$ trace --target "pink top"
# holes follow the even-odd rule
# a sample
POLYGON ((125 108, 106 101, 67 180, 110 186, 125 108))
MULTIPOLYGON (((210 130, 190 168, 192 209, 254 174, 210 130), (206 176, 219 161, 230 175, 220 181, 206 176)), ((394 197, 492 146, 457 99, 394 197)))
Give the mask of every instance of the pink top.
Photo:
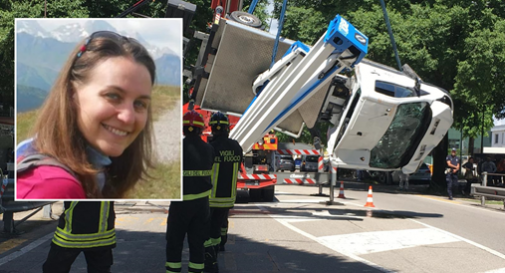
POLYGON ((17 177, 16 186, 16 195, 17 199, 83 199, 87 197, 79 181, 73 176, 63 169, 55 166, 39 166, 30 170, 17 177))

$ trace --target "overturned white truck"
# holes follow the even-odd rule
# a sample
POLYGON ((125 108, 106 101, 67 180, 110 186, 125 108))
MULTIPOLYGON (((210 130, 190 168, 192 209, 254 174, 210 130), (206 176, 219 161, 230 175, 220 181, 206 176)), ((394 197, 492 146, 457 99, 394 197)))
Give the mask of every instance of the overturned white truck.
POLYGON ((197 75, 194 99, 203 109, 222 112, 241 117, 229 136, 238 141, 246 152, 268 131, 274 129, 296 137, 301 135, 304 124, 311 129, 317 122, 326 121, 332 125, 328 131, 327 147, 332 166, 337 167, 383 171, 401 170, 405 173, 414 173, 422 161, 446 134, 452 123, 453 104, 450 95, 447 91, 424 82, 412 71, 406 73, 364 59, 368 49, 368 38, 344 19, 337 15, 319 41, 312 47, 282 38, 278 47, 279 56, 274 65, 270 67, 271 54, 275 37, 261 30, 242 25, 236 22, 222 19, 208 46, 206 62, 201 65, 203 71, 197 75))

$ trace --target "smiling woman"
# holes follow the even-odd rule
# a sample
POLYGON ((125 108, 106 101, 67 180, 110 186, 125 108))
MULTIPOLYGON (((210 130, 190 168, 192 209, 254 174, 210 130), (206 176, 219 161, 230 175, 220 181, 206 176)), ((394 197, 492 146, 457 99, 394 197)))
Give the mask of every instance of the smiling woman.
POLYGON ((72 199, 95 198, 120 198, 125 196, 139 180, 146 177, 147 169, 152 166, 151 150, 152 118, 150 101, 152 88, 155 80, 155 63, 144 46, 134 39, 125 37, 110 31, 100 31, 94 33, 77 45, 64 65, 39 115, 33 130, 32 138, 19 144, 16 152, 18 162, 16 199, 72 199))

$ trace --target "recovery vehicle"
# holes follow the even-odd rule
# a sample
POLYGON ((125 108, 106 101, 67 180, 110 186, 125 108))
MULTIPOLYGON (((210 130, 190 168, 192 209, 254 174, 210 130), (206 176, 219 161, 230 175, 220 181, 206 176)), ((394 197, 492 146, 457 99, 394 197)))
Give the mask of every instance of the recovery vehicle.
POLYGON ((220 111, 232 116, 242 117, 230 132, 230 137, 237 140, 245 151, 252 151, 255 144, 273 129, 298 138, 304 126, 312 129, 317 122, 329 122, 327 149, 332 167, 340 167, 381 171, 401 170, 405 173, 414 173, 423 160, 445 135, 452 124, 453 105, 449 92, 424 82, 407 65, 401 71, 364 59, 368 49, 368 38, 339 14, 329 23, 326 33, 312 46, 275 36, 256 27, 246 26, 243 22, 226 19, 222 12, 233 9, 217 7, 210 34, 204 37, 199 58, 190 77, 194 82, 194 89, 190 98, 203 109, 210 111, 220 111))

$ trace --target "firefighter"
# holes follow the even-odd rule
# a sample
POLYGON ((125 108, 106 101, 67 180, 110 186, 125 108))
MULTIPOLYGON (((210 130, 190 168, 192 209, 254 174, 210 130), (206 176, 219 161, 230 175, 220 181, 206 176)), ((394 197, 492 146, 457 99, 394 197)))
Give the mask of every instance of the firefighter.
POLYGON ((75 201, 71 202, 66 201, 64 204, 65 209, 60 218, 58 226, 53 238, 47 259, 43 265, 43 272, 56 273, 70 272, 71 266, 79 254, 83 252, 87 262, 88 268, 88 272, 103 273, 109 273, 113 262, 113 257, 112 250, 116 245, 116 238, 114 224, 115 219, 114 206, 114 202, 109 201, 93 202, 79 202, 75 201))
MULTIPOLYGON (((211 117, 209 124, 211 127, 213 136, 210 144, 214 147, 215 155, 214 166, 212 176, 213 186, 209 201, 210 207, 211 220, 209 238, 205 243, 205 272, 218 272, 217 255, 222 241, 226 242, 227 234, 227 221, 229 209, 233 207, 236 199, 237 178, 239 167, 242 161, 243 155, 243 151, 238 142, 229 138, 229 121, 226 115, 220 112, 216 112, 211 117)), ((224 250, 224 243, 221 248, 224 250)))
POLYGON ((185 235, 187 234, 189 247, 189 261, 188 272, 202 272, 204 268, 204 243, 208 236, 209 224, 209 196, 212 186, 211 178, 214 156, 214 151, 212 147, 201 139, 200 135, 205 126, 203 118, 200 114, 192 110, 183 115, 183 131, 184 135, 183 144, 183 200, 171 203, 167 222, 166 247, 166 272, 181 272, 181 257, 185 235))

